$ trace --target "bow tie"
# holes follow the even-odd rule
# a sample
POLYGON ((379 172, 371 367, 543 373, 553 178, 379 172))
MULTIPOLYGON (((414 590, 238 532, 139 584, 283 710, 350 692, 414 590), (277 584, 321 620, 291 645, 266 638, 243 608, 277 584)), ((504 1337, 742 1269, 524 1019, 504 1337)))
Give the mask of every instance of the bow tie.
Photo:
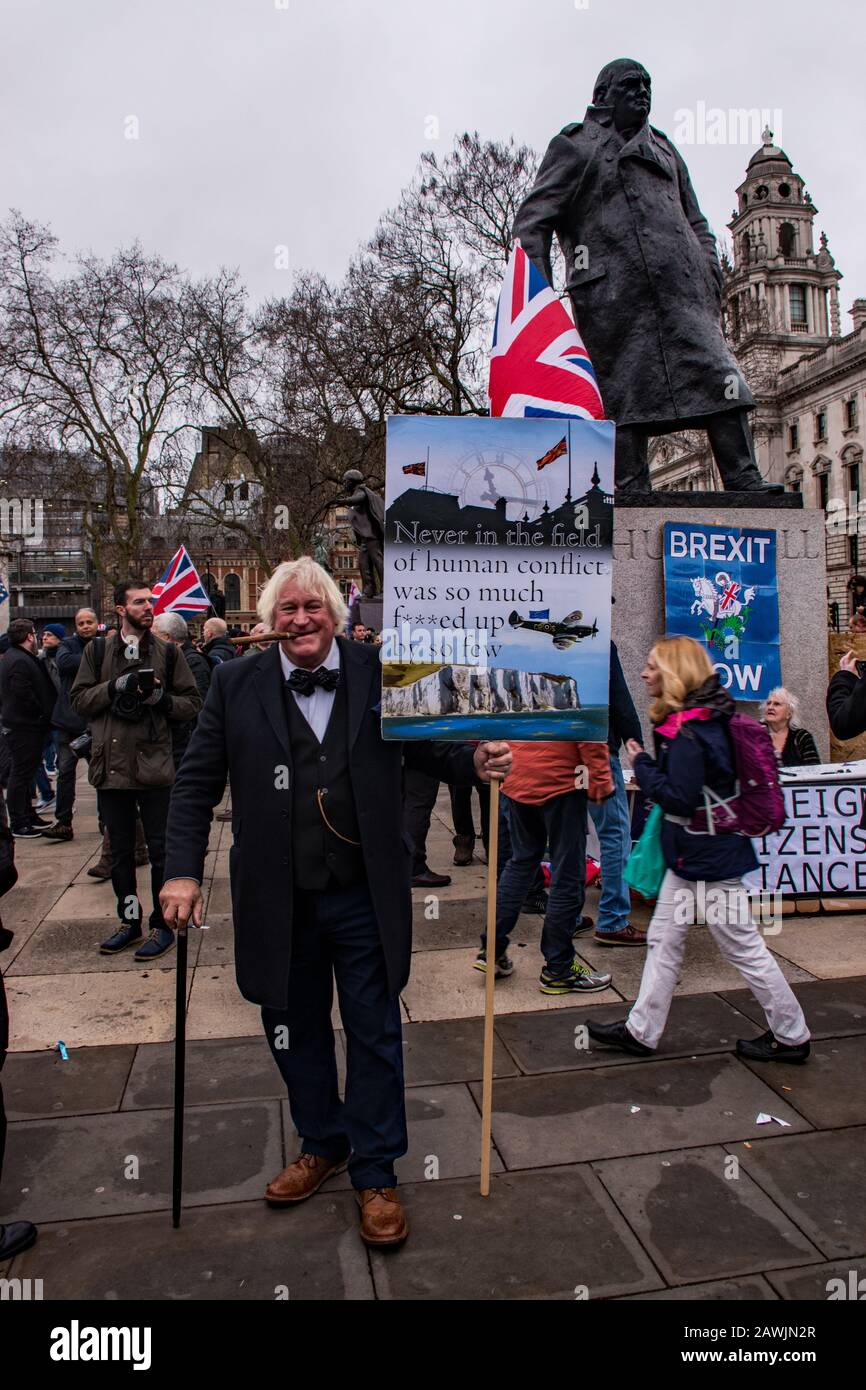
POLYGON ((287 687, 297 694, 307 697, 313 695, 318 685, 327 691, 334 691, 339 683, 340 675, 339 669, 331 669, 320 667, 313 672, 298 668, 294 669, 286 682, 287 687))

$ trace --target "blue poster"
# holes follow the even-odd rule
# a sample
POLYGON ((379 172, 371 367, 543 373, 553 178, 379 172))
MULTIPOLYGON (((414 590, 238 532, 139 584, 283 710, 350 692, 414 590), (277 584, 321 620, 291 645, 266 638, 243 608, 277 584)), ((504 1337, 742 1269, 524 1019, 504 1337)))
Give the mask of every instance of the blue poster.
POLYGON ((724 686, 735 700, 760 701, 781 683, 780 643, 775 531, 674 522, 664 524, 664 571, 666 634, 691 636, 704 644, 724 686))

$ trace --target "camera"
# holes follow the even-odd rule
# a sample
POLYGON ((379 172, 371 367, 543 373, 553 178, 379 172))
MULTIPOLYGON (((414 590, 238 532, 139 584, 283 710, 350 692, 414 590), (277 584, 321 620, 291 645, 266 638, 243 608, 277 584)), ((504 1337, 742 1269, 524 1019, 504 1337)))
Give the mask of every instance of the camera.
POLYGON ((153 693, 155 686, 155 670, 152 668, 138 668, 138 678, 139 694, 141 698, 145 699, 153 693))
POLYGON ((92 735, 89 729, 70 741, 68 746, 77 759, 85 758, 89 757, 92 750, 92 735))

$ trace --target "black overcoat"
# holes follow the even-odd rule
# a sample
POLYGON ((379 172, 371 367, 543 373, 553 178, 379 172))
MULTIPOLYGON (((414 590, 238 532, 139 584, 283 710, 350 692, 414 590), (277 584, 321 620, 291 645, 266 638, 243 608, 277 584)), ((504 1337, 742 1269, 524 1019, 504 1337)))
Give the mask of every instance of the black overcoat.
MULTIPOLYGON (((165 877, 202 879, 212 811, 223 795, 227 775, 231 786, 233 846, 229 854, 237 981, 242 994, 252 1002, 274 1008, 287 1006, 292 924, 292 752, 284 701, 282 667, 276 643, 263 652, 218 666, 173 787, 167 826, 165 877)), ((347 684, 349 765, 368 883, 379 927, 391 994, 397 994, 409 976, 412 931, 411 842, 402 825, 402 767, 404 762, 454 785, 474 785, 473 748, 467 744, 385 741, 380 734, 381 672, 378 647, 338 638, 343 678, 347 684)))
POLYGON ((578 325, 597 375, 607 417, 620 425, 651 424, 650 433, 665 433, 729 409, 750 407, 755 403, 722 334, 720 306, 721 271, 714 236, 700 210, 683 158, 663 133, 647 125, 626 141, 603 109, 589 108, 584 122, 567 126, 550 144, 533 187, 518 212, 513 231, 525 251, 552 284, 550 253, 554 233, 564 252, 568 287, 578 325))

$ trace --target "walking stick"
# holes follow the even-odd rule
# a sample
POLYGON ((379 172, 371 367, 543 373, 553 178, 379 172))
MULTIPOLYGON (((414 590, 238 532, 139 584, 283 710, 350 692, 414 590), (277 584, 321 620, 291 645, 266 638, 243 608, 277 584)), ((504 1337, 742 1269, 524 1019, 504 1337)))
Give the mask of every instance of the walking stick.
POLYGON ((485 1017, 483 1059, 481 1172, 480 1191, 483 1197, 489 1196, 492 1134, 493 1051, 494 1037, 494 1000, 496 957, 496 917, 499 808, 499 782, 493 779, 490 784, 486 945, 485 1017))
POLYGON ((177 928, 177 958, 175 1026, 174 1089, 172 1176, 172 1223, 174 1230, 179 1227, 181 1218, 183 1150, 185 1070, 187 957, 188 945, 187 926, 177 928))

